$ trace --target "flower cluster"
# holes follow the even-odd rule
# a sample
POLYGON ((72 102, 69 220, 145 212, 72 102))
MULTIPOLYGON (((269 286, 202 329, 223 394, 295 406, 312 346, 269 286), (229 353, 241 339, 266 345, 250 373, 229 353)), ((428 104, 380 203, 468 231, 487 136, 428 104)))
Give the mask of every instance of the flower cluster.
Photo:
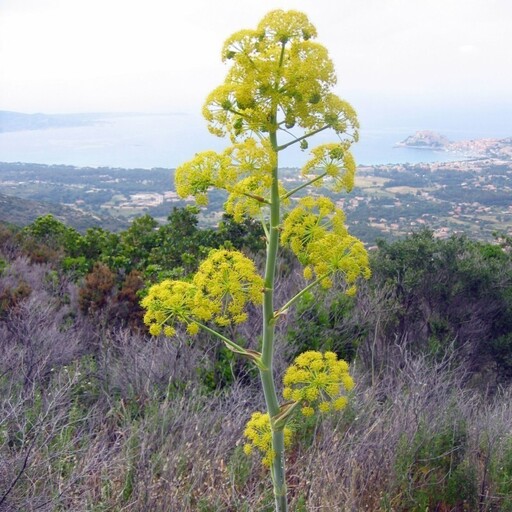
POLYGON ((268 141, 264 140, 258 141, 250 138, 227 148, 224 152, 219 154, 213 151, 207 151, 197 154, 193 159, 177 168, 175 175, 177 194, 182 197, 194 196, 198 205, 206 205, 208 201, 207 193, 212 188, 225 189, 228 193, 228 198, 224 206, 227 214, 233 215, 235 221, 240 222, 246 214, 254 217, 258 215, 263 204, 269 203, 270 189, 273 177, 272 172, 276 165, 276 154, 272 149, 268 141))
POLYGON ((166 336, 175 335, 175 324, 180 323, 184 324, 190 334, 196 334, 199 329, 198 322, 211 320, 222 326, 244 322, 247 317, 246 308, 248 303, 260 304, 262 300, 263 280, 256 270, 254 263, 238 251, 220 249, 211 251, 207 259, 203 262, 191 283, 180 281, 166 280, 151 287, 147 295, 141 302, 146 311, 143 321, 149 326, 151 334, 158 335, 163 331, 166 336))
POLYGON ((343 409, 347 403, 347 396, 340 394, 344 391, 350 391, 354 386, 354 382, 348 372, 350 366, 343 360, 339 360, 334 352, 307 351, 299 355, 285 373, 283 380, 284 385, 283 396, 286 400, 302 403, 301 413, 305 416, 312 416, 317 408, 321 412, 343 409))
POLYGON ((325 47, 310 40, 316 36, 316 30, 304 14, 296 11, 275 10, 265 16, 255 30, 242 30, 234 34, 225 42, 221 57, 232 64, 225 81, 208 96, 203 111, 211 132, 219 136, 229 135, 233 142, 245 139, 253 133, 263 133, 279 129, 288 130, 296 126, 309 131, 331 127, 338 133, 350 133, 353 140, 357 139, 358 124, 354 110, 349 104, 329 92, 336 82, 334 67, 325 47), (275 112, 282 113, 282 118, 276 118, 275 112))
POLYGON ((327 197, 319 196, 321 197, 306 197, 301 199, 298 204, 288 215, 284 221, 281 236, 281 240, 284 245, 288 245, 293 252, 298 257, 302 264, 306 265, 310 262, 310 257, 308 249, 311 244, 322 239, 332 230, 341 236, 347 233, 344 223, 345 218, 342 210, 336 208, 333 202, 327 197))
POLYGON ((257 273, 254 262, 238 251, 219 249, 211 251, 207 259, 202 263, 193 279, 193 283, 197 289, 195 300, 195 315, 204 320, 212 320, 222 326, 234 323, 243 323, 247 318, 246 307, 248 303, 258 304, 262 302, 264 283, 262 277, 257 273))
MULTIPOLYGON (((270 467, 273 461, 275 455, 272 448, 272 432, 270 418, 268 413, 256 412, 252 414, 251 418, 248 422, 244 431, 244 436, 250 441, 244 445, 244 451, 248 456, 252 453, 254 449, 258 450, 263 457, 262 461, 265 466, 270 467)), ((284 442, 286 447, 291 444, 293 432, 289 427, 284 427, 284 442)))
POLYGON ((319 187, 328 183, 336 193, 342 190, 351 191, 354 184, 354 178, 356 167, 354 158, 348 149, 349 143, 345 142, 343 143, 337 143, 325 144, 318 146, 311 150, 313 158, 306 163, 301 172, 303 176, 319 174, 319 178, 315 181, 314 185, 319 187))
POLYGON ((174 336, 175 330, 174 325, 177 323, 183 323, 187 325, 187 329, 190 334, 194 334, 198 332, 198 325, 191 318, 191 313, 193 309, 194 299, 197 290, 192 284, 180 281, 173 281, 168 279, 151 287, 146 297, 144 297, 141 303, 146 312, 144 316, 144 323, 149 326, 149 330, 151 334, 157 336, 163 331, 166 336, 174 336))
MULTIPOLYGON (((304 275, 308 280, 314 277, 321 279, 321 285, 327 288, 333 285, 330 276, 340 272, 348 283, 353 284, 360 275, 367 279, 370 275, 368 256, 363 244, 356 238, 349 235, 344 223, 344 215, 342 210, 336 207, 332 201, 325 197, 307 197, 300 200, 298 204, 284 220, 281 239, 283 244, 290 247, 301 263, 305 266, 304 275)), ((349 287, 348 294, 354 293, 355 289, 349 287)))
MULTIPOLYGON (((351 285, 346 292, 348 295, 352 295, 356 292, 355 283, 360 276, 368 280, 371 274, 367 252, 362 242, 355 237, 351 235, 340 236, 333 233, 329 233, 320 240, 316 241, 309 246, 309 254, 310 258, 309 265, 305 267, 304 272, 305 279, 312 279, 315 275, 317 278, 331 274, 342 274, 346 283, 351 285)), ((326 288, 331 287, 331 281, 329 277, 321 280, 321 285, 326 288)))
POLYGON ((210 188, 217 187, 221 184, 223 170, 230 166, 230 161, 227 157, 214 151, 206 151, 196 155, 193 159, 178 167, 175 174, 175 182, 177 194, 182 197, 194 196, 199 205, 204 205, 208 204, 208 200, 207 193, 210 188))
POLYGON ((224 206, 227 213, 233 216, 235 221, 240 223, 245 215, 257 217, 261 208, 270 198, 270 190, 272 182, 272 172, 277 163, 275 154, 267 140, 257 141, 251 138, 227 148, 224 153, 231 161, 231 167, 224 175, 224 187, 229 194, 228 198, 224 206))

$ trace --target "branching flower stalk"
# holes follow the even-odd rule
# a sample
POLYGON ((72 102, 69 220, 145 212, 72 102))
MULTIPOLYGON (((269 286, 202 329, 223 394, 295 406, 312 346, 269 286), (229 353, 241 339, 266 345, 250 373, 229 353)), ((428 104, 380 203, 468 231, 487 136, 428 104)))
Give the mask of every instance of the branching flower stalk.
POLYGON ((228 195, 224 210, 240 222, 249 215, 261 220, 267 241, 266 263, 263 277, 259 275, 254 263, 240 252, 226 249, 213 250, 190 281, 167 280, 152 287, 142 303, 146 310, 145 321, 152 334, 174 335, 179 323, 191 336, 203 329, 218 337, 228 348, 252 361, 259 370, 267 411, 253 413, 244 432, 246 453, 260 452, 264 466, 269 466, 274 489, 276 512, 288 511, 285 471, 285 450, 294 435, 289 422, 295 414, 309 415, 343 409, 347 401, 346 394, 353 386, 347 363, 338 359, 336 353, 304 352, 284 374, 284 400, 279 400, 273 366, 275 327, 284 313, 305 293, 316 287, 329 288, 337 275, 346 281, 348 294, 354 294, 357 278, 369 278, 368 256, 362 243, 348 233, 343 212, 331 199, 318 194, 318 186, 335 191, 350 191, 354 182, 355 162, 348 148, 358 137, 357 118, 351 106, 331 91, 337 80, 325 47, 312 41, 317 30, 301 12, 276 10, 268 13, 254 30, 241 30, 227 39, 222 50, 222 59, 231 64, 224 83, 209 94, 203 110, 210 132, 221 137, 228 136, 233 144, 221 153, 206 150, 176 169, 176 190, 181 197, 194 196, 199 205, 206 205, 211 188, 224 189, 228 195), (276 309, 274 302, 279 245, 290 248, 304 267, 304 277, 311 283, 276 309), (297 144, 305 152, 311 138, 328 131, 332 131, 339 141, 313 147, 310 159, 301 170, 302 184, 288 190, 280 178, 279 153, 297 144), (246 322, 248 304, 261 304, 263 312, 260 351, 246 349, 223 335, 222 328, 246 322), (305 188, 313 188, 306 197, 296 199, 305 188))

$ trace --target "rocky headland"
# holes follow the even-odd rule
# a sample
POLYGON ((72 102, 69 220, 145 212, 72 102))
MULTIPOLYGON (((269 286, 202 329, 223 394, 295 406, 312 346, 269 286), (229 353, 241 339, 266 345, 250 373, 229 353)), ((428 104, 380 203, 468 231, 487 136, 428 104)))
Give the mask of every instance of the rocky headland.
POLYGON ((500 139, 492 138, 476 139, 456 141, 452 141, 443 135, 433 131, 424 130, 419 131, 394 145, 397 147, 405 147, 417 149, 424 149, 457 153, 469 157, 474 157, 497 158, 508 160, 512 160, 512 137, 500 139))

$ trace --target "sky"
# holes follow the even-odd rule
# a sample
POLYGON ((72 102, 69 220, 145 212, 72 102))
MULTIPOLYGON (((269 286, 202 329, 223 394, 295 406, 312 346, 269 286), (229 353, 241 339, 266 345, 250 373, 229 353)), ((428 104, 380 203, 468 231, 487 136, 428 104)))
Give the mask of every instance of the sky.
POLYGON ((427 116, 430 108, 448 108, 461 113, 475 109, 495 108, 502 104, 512 105, 512 0, 253 0, 27 0, 0 0, 0 109, 31 113, 114 112, 199 112, 208 93, 223 81, 227 68, 220 60, 220 51, 225 38, 243 28, 254 28, 265 13, 274 9, 295 9, 305 12, 318 30, 318 41, 326 46, 334 62, 338 77, 337 93, 363 111, 370 111, 384 119, 400 108, 405 117, 411 106, 421 107, 427 116))

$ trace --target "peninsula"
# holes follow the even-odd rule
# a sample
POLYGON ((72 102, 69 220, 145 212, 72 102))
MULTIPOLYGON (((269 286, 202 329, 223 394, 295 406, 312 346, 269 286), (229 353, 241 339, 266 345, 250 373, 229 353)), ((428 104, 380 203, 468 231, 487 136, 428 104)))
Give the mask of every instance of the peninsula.
POLYGON ((509 160, 512 159, 512 137, 502 138, 504 139, 488 138, 456 141, 452 141, 443 135, 433 131, 424 130, 419 131, 396 144, 395 147, 405 147, 417 149, 424 149, 457 153, 467 157, 500 158, 509 160))

